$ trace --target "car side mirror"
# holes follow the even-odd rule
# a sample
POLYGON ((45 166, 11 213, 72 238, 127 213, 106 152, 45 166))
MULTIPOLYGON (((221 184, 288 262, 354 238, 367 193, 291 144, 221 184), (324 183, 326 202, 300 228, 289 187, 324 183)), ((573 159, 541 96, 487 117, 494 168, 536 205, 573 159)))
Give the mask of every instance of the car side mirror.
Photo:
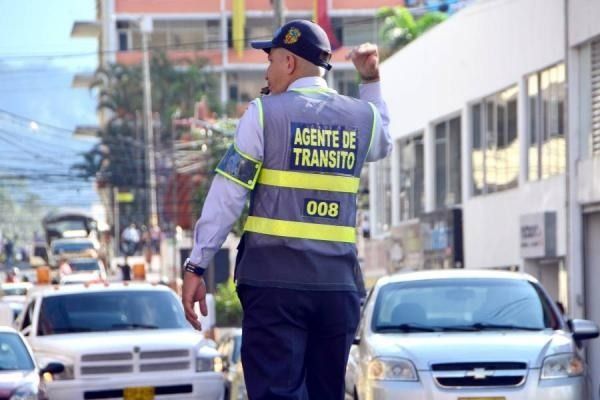
POLYGON ((229 372, 230 368, 230 363, 227 357, 225 356, 223 356, 222 359, 223 372, 229 372))
POLYGON ((65 368, 63 364, 58 362, 49 362, 45 367, 40 370, 40 375, 42 375, 46 373, 49 373, 53 375, 55 374, 59 374, 63 372, 65 368))
POLYGON ((598 326, 593 321, 587 320, 577 319, 573 319, 568 321, 568 325, 573 335, 573 338, 578 341, 583 340, 593 339, 598 337, 600 333, 598 326))

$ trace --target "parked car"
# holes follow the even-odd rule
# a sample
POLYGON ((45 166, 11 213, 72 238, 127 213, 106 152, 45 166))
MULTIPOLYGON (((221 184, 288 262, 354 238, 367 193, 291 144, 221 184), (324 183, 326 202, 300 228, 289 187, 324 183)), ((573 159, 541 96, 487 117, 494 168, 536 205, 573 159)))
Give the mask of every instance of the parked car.
POLYGON ((99 249, 99 245, 97 241, 87 238, 66 238, 62 239, 56 239, 52 241, 50 245, 49 264, 56 267, 62 257, 69 259, 85 257, 97 258, 99 249))
POLYGON ((143 283, 104 283, 99 284, 56 286, 33 291, 25 309, 15 323, 30 343, 40 366, 56 360, 65 366, 64 371, 53 375, 53 380, 48 385, 50 399, 92 399, 109 398, 142 399, 166 398, 220 400, 223 396, 224 382, 222 374, 214 371, 214 361, 218 354, 215 343, 191 328, 185 318, 181 303, 173 291, 166 286, 143 283))
POLYGON ((367 299, 347 370, 347 392, 355 398, 379 400, 404 398, 414 400, 487 399, 510 400, 533 399, 556 400, 581 400, 585 398, 586 368, 579 351, 579 341, 598 337, 598 328, 592 321, 578 320, 564 321, 553 302, 535 279, 525 274, 491 271, 447 270, 409 273, 380 279, 367 299))
POLYGON ((29 282, 14 282, 12 283, 2 283, 0 286, 0 302, 7 304, 12 311, 14 320, 19 315, 23 308, 26 301, 27 295, 34 285, 29 282))
POLYGON ((22 336, 12 328, 6 327, 0 327, 0 399, 7 399, 48 400, 45 382, 40 376, 46 373, 59 373, 65 368, 60 364, 49 364, 44 370, 39 370, 35 364, 32 352, 22 336))
POLYGON ((105 281, 107 278, 106 268, 101 260, 94 258, 75 258, 68 261, 73 273, 61 277, 60 284, 88 283, 105 281))
POLYGON ((241 352, 242 330, 239 328, 232 328, 224 333, 221 337, 218 344, 218 350, 221 356, 220 367, 223 373, 225 380, 225 400, 247 400, 248 396, 246 390, 241 359, 241 352))

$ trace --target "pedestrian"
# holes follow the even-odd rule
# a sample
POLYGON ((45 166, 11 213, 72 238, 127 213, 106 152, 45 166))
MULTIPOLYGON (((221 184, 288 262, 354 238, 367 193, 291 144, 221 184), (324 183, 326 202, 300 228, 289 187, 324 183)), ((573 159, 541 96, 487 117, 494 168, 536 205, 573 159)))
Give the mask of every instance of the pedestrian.
POLYGON ((238 249, 235 278, 244 313, 242 325, 242 359, 248 396, 251 400, 282 399, 341 400, 344 396, 344 376, 347 359, 359 320, 360 301, 364 288, 356 251, 356 198, 361 170, 365 161, 375 161, 388 155, 391 149, 387 110, 380 94, 378 52, 376 45, 364 44, 352 50, 349 56, 362 80, 360 100, 340 95, 328 87, 323 77, 325 71, 330 69, 331 48, 326 33, 311 21, 295 20, 282 26, 271 41, 253 42, 252 46, 268 53, 269 64, 266 75, 270 95, 254 100, 240 120, 234 143, 219 164, 194 232, 194 244, 190 257, 186 259, 182 299, 188 321, 197 329, 201 329, 193 305, 198 301, 202 315, 207 314, 203 273, 243 209, 248 193, 252 192, 249 214, 238 249))
POLYGON ((151 244, 152 250, 154 255, 160 255, 160 250, 162 234, 160 227, 156 224, 153 224, 150 231, 151 244))
POLYGON ((72 274, 73 271, 66 257, 61 257, 60 259, 58 268, 59 276, 61 279, 66 276, 72 274))
POLYGON ((14 252, 14 241, 10 239, 7 239, 4 244, 4 248, 5 258, 6 265, 11 265, 13 260, 14 252))
POLYGON ((122 240, 122 250, 126 256, 131 256, 135 254, 138 250, 140 246, 141 238, 140 232, 134 223, 132 223, 124 229, 121 236, 122 240))

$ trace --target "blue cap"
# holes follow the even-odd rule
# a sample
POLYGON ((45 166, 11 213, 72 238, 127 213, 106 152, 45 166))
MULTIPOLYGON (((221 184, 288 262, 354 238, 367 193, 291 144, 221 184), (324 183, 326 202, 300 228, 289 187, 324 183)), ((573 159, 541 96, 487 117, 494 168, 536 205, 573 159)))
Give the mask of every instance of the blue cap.
POLYGON ((327 35, 323 29, 317 24, 307 20, 294 20, 285 24, 276 31, 272 40, 268 41, 252 41, 251 46, 256 49, 262 49, 267 53, 273 48, 284 48, 300 57, 328 70, 333 67, 329 63, 331 56, 331 46, 327 35))

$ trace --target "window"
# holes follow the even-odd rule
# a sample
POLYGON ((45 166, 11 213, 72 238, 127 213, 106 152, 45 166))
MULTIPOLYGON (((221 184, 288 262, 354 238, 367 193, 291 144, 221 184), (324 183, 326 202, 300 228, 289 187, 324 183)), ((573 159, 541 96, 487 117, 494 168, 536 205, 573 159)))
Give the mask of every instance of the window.
POLYGON ((460 116, 440 123, 435 126, 435 203, 437 209, 445 208, 457 204, 461 203, 461 125, 460 116))
POLYGON ((148 329, 179 329, 187 327, 181 305, 172 293, 165 291, 148 291, 137 290, 133 291, 119 291, 65 294, 43 298, 38 325, 38 335, 44 335, 121 330, 148 329))
POLYGON ((503 91, 484 99, 471 107, 472 137, 471 162, 472 170, 472 190, 474 196, 513 188, 518 186, 519 164, 519 152, 517 116, 517 105, 518 89, 516 85, 503 91))
POLYGON ((371 19, 359 18, 345 18, 340 21, 342 29, 342 35, 337 37, 344 46, 353 46, 368 42, 377 43, 379 39, 377 21, 375 18, 371 19))
POLYGON ((118 39, 119 51, 126 51, 130 49, 129 44, 131 43, 130 32, 130 25, 128 21, 117 21, 116 24, 118 39))
POLYGON ((551 304, 539 286, 525 280, 490 278, 466 278, 462 279, 429 279, 387 284, 381 288, 377 296, 372 318, 372 328, 375 332, 390 333, 410 330, 402 325, 417 325, 416 331, 420 331, 424 328, 441 331, 445 328, 470 326, 474 324, 490 324, 486 329, 495 330, 503 330, 492 325, 506 326, 511 325, 528 329, 542 330, 548 328, 557 329, 559 325, 558 319, 552 308, 551 304))
POLYGON ((357 74, 353 71, 339 71, 334 73, 334 89, 338 91, 341 94, 349 96, 359 98, 359 92, 358 79, 357 74))
POLYGON ((406 220, 418 217, 424 210, 424 157, 423 136, 419 135, 414 137, 406 139, 402 139, 398 141, 400 170, 399 177, 400 181, 399 188, 400 220, 406 220))
POLYGON ((373 187, 375 191, 375 204, 373 205, 374 219, 374 234, 379 235, 388 231, 389 231, 391 224, 391 193, 390 164, 390 157, 386 157, 386 158, 370 165, 374 170, 374 174, 373 187))
POLYGON ((565 131, 565 67, 562 63, 529 76, 527 80, 528 102, 528 116, 527 120, 528 132, 528 180, 534 180, 544 179, 565 172, 566 154, 565 131))

